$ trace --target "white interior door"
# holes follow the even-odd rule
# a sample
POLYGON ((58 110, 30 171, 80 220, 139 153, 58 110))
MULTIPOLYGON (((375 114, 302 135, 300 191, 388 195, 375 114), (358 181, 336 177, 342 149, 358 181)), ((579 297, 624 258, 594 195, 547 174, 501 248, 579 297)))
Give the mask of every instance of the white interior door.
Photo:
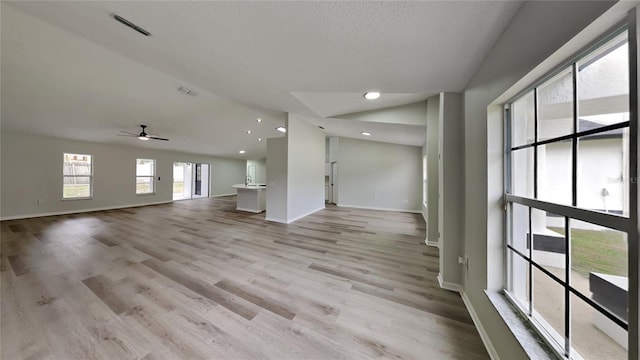
POLYGON ((330 197, 329 202, 336 204, 338 203, 338 175, 337 162, 332 162, 331 165, 330 187, 330 197))

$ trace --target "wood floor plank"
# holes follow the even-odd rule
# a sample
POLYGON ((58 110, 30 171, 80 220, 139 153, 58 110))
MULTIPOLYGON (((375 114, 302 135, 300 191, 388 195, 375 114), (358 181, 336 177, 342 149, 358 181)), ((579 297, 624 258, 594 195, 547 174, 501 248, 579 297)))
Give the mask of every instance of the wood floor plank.
POLYGON ((291 320, 295 317, 295 313, 284 304, 279 304, 275 301, 261 296, 257 296, 241 286, 229 280, 223 280, 216 283, 215 286, 240 297, 258 306, 282 317, 286 319, 291 320))
POLYGON ((374 286, 391 291, 394 289, 389 285, 374 281, 368 279, 364 276, 335 269, 329 267, 313 263, 308 268, 319 271, 351 280, 367 284, 374 286))
POLYGON ((150 268, 181 285, 211 300, 250 321, 258 313, 258 309, 245 303, 239 299, 215 288, 212 284, 207 284, 202 282, 179 271, 172 269, 153 259, 148 259, 141 263, 150 268))
POLYGON ((417 309, 441 316, 470 324, 474 324, 468 314, 461 314, 460 312, 450 311, 445 307, 428 303, 427 301, 419 302, 408 300, 399 296, 387 293, 376 288, 367 287, 360 284, 354 284, 352 287, 353 290, 362 292, 374 296, 378 297, 417 309))
POLYGON ((459 294, 441 289, 436 278, 439 264, 438 249, 424 246, 425 224, 420 214, 330 207, 288 225, 265 221, 264 215, 236 211, 235 196, 201 199, 150 206, 0 222, 0 283, 1 301, 0 338, 2 359, 297 359, 488 359, 488 355, 459 294))
POLYGON ((85 279, 82 282, 105 304, 116 314, 120 314, 126 311, 130 306, 125 297, 115 292, 113 283, 103 275, 98 275, 93 277, 85 279))
POLYGON ((91 237, 109 247, 117 246, 119 243, 116 241, 106 236, 100 235, 95 235, 91 237))
POLYGON ((10 255, 9 257, 8 255, 8 260, 14 272, 15 276, 20 276, 29 273, 29 269, 23 261, 20 255, 10 255))

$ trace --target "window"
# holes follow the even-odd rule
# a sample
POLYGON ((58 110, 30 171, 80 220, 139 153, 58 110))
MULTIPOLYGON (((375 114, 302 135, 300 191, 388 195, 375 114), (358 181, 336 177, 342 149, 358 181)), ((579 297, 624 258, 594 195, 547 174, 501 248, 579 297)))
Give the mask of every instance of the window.
POLYGON ((93 172, 91 155, 65 153, 63 159, 63 199, 90 199, 92 196, 92 178, 93 172))
POLYGON ((151 159, 136 159, 136 195, 153 194, 154 192, 155 166, 155 160, 151 159))
POLYGON ((629 169, 635 169, 636 155, 629 150, 636 139, 630 137, 629 64, 628 33, 620 30, 567 66, 562 68, 505 106, 506 132, 506 165, 505 199, 507 203, 506 258, 507 274, 505 292, 556 350, 566 358, 585 359, 628 359, 628 335, 629 243, 639 240, 629 214, 636 214, 637 200, 630 199, 631 187, 636 187, 629 169))

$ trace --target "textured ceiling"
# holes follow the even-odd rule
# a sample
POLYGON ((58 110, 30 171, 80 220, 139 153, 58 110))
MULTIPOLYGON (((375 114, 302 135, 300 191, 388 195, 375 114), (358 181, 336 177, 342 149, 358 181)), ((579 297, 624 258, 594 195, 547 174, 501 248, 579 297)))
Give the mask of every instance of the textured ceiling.
MULTIPOLYGON (((303 2, 123 2, 2 1, 2 127, 98 141, 114 142, 113 133, 122 130, 134 131, 138 124, 147 123, 157 135, 173 138, 167 147, 185 151, 230 156, 240 147, 250 146, 245 130, 258 116, 268 119, 265 129, 285 119, 283 112, 298 113, 327 128, 327 133, 343 136, 358 137, 364 121, 340 118, 340 114, 363 111, 415 102, 442 91, 461 91, 521 4, 517 1, 346 2, 339 1, 303 2), (151 31, 152 37, 145 37, 111 19, 114 12, 151 31), (378 102, 365 102, 361 93, 378 89, 384 95, 378 102), (201 94, 193 99, 174 91, 178 86, 193 88, 201 94)), ((416 130, 397 123, 380 130, 376 140, 400 143, 414 143, 415 139, 403 140, 403 134, 416 130)), ((247 158, 264 156, 264 144, 252 144, 247 158)), ((265 131, 264 138, 273 135, 265 131)))

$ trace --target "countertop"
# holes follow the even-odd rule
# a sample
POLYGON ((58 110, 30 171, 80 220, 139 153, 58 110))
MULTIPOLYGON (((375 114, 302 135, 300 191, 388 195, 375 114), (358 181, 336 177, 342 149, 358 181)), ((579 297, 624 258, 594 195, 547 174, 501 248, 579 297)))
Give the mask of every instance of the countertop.
POLYGON ((238 189, 249 189, 253 190, 266 189, 266 184, 251 184, 247 185, 243 184, 236 184, 231 187, 238 189))

